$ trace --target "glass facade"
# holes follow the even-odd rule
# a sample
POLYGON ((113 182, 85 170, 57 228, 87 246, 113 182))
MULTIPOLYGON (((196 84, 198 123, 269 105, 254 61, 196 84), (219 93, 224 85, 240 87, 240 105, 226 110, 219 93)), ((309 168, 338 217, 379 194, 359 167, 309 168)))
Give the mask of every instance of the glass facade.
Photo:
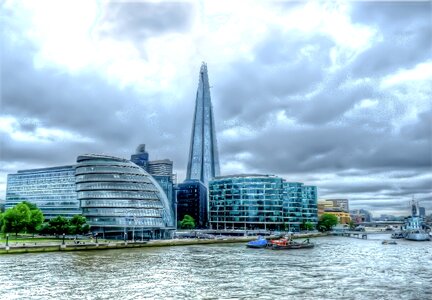
POLYGON ((195 109, 193 122, 189 155, 186 178, 187 180, 192 179, 200 180, 202 182, 207 186, 209 180, 220 174, 220 170, 218 153, 213 112, 211 101, 209 81, 208 76, 207 65, 203 63, 200 70, 198 87, 196 97, 195 109))
POLYGON ((185 215, 189 215, 193 217, 195 221, 197 228, 208 228, 208 212, 207 193, 207 189, 201 181, 197 180, 187 180, 182 183, 176 186, 177 210, 177 221, 182 221, 185 215))
POLYGON ((218 177, 210 181, 209 186, 209 209, 210 227, 214 229, 242 229, 249 230, 254 229, 277 230, 286 230, 299 231, 302 223, 310 222, 316 225, 317 221, 317 190, 315 186, 305 186, 301 183, 291 182, 287 182, 283 179, 279 177, 270 175, 234 175, 230 176, 218 177))
POLYGON ((233 176, 219 177, 209 182, 209 197, 210 227, 214 229, 254 229, 281 230, 283 226, 283 181, 280 177, 265 175, 237 175, 233 176))
POLYGON ((84 155, 78 157, 75 176, 78 199, 80 201, 82 210, 93 230, 106 234, 119 233, 136 235, 140 234, 153 235, 156 231, 162 237, 167 234, 167 230, 174 230, 174 217, 172 208, 168 199, 159 184, 144 170, 128 160, 104 155, 84 155))
POLYGON ((5 205, 6 209, 14 206, 23 201, 27 201, 36 204, 42 211, 46 219, 50 219, 60 215, 69 218, 77 214, 81 214, 81 210, 75 188, 75 166, 69 165, 56 167, 26 170, 21 170, 14 174, 9 174, 7 180, 6 201, 5 205))
POLYGON ((296 182, 285 182, 284 185, 284 221, 286 229, 290 231, 300 231, 300 226, 303 222, 303 216, 302 212, 303 208, 303 184, 296 182))

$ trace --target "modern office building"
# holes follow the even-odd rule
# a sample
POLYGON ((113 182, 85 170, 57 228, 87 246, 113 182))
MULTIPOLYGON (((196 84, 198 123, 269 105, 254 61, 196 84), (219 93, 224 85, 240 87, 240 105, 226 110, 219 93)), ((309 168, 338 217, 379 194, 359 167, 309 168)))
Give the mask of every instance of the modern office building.
POLYGON ((23 201, 28 201, 38 206, 43 213, 46 219, 50 219, 60 215, 69 218, 77 214, 81 214, 81 210, 75 188, 75 165, 62 166, 47 168, 21 170, 14 174, 9 174, 7 181, 6 199, 5 208, 10 208, 23 201))
POLYGON ((174 173, 173 172, 173 161, 172 161, 168 159, 164 159, 160 160, 148 161, 148 173, 154 176, 170 176, 173 183, 175 183, 176 179, 176 177, 174 173))
POLYGON ((76 188, 83 213, 94 231, 100 232, 104 236, 122 236, 129 239, 133 238, 138 239, 142 237, 161 238, 170 237, 175 226, 174 214, 170 203, 162 189, 152 176, 129 160, 110 156, 90 154, 77 157, 76 175, 76 188))
POLYGON ((426 212, 425 207, 419 207, 419 217, 424 218, 426 217, 426 212))
POLYGON ((207 65, 203 63, 200 69, 199 78, 199 82, 196 97, 195 109, 192 130, 186 179, 196 179, 201 181, 207 186, 210 179, 220 175, 220 170, 216 136, 213 112, 210 93, 207 65))
POLYGON ((318 220, 317 197, 318 193, 317 192, 317 187, 315 186, 303 186, 302 191, 303 192, 302 197, 302 213, 303 223, 304 223, 308 222, 313 224, 317 224, 318 220))
POLYGON ((246 174, 234 175, 217 177, 209 182, 209 206, 210 228, 217 229, 240 229, 251 230, 255 229, 300 231, 304 223, 309 222, 316 226, 317 222, 317 189, 313 186, 305 186, 301 183, 295 182, 287 182, 282 178, 272 175, 246 174))
POLYGON ((131 161, 145 170, 148 171, 149 155, 145 150, 145 144, 141 144, 137 147, 136 152, 136 154, 131 155, 131 161))
POLYGON ((177 185, 176 184, 175 192, 176 190, 177 208, 177 221, 182 221, 185 215, 189 215, 193 217, 195 221, 196 228, 208 228, 208 208, 207 189, 201 181, 197 180, 187 180, 182 183, 177 185))
POLYGON ((301 226, 303 222, 303 184, 298 182, 283 182, 283 206, 284 222, 286 230, 293 231, 299 231, 301 226))
POLYGON ((335 209, 337 208, 342 210, 346 212, 349 212, 349 200, 347 199, 324 199, 326 200, 321 200, 318 202, 323 203, 326 208, 331 208, 335 209))

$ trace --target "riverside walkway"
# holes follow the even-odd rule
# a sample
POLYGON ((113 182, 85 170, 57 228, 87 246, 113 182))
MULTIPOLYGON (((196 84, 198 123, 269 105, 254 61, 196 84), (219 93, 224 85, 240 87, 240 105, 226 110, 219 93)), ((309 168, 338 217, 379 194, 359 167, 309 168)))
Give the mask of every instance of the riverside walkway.
MULTIPOLYGON (((126 241, 128 242, 110 241, 101 243, 87 242, 78 244, 67 242, 65 244, 52 242, 35 244, 29 243, 18 243, 0 246, 0 254, 36 253, 39 252, 74 251, 103 250, 134 248, 155 247, 180 246, 213 244, 236 243, 244 243, 256 239, 256 236, 246 236, 240 237, 236 236, 226 237, 215 238, 217 239, 174 239, 162 240, 140 241, 126 241)), ((322 236, 327 234, 316 233, 304 234, 297 234, 292 237, 295 238, 306 238, 322 236)), ((270 236, 269 239, 280 237, 278 236, 270 236)))

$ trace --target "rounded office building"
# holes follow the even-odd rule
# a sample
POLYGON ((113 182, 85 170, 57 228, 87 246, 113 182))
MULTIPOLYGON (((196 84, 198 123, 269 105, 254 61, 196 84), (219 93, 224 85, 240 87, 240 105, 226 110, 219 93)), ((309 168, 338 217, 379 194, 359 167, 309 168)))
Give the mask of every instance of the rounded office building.
POLYGON ((244 174, 236 175, 217 177, 209 182, 209 209, 210 225, 212 229, 220 230, 233 229, 256 230, 279 230, 283 229, 284 222, 283 213, 283 179, 279 177, 270 175, 255 175, 244 174))
POLYGON ((169 238, 175 227, 172 209, 167 197, 156 181, 144 170, 128 160, 110 156, 90 154, 78 156, 75 175, 77 192, 83 213, 94 231, 105 237, 119 237, 138 240, 144 238, 169 238))

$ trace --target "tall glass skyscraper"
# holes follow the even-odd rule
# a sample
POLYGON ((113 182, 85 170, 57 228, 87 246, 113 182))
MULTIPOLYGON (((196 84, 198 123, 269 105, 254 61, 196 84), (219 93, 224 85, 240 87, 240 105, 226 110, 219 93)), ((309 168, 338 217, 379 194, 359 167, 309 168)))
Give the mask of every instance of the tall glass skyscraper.
POLYGON ((193 122, 190 148, 186 179, 196 179, 201 181, 207 186, 209 180, 220 175, 220 170, 219 161, 213 114, 211 100, 207 66, 204 62, 200 68, 199 81, 196 97, 195 109, 193 122))

